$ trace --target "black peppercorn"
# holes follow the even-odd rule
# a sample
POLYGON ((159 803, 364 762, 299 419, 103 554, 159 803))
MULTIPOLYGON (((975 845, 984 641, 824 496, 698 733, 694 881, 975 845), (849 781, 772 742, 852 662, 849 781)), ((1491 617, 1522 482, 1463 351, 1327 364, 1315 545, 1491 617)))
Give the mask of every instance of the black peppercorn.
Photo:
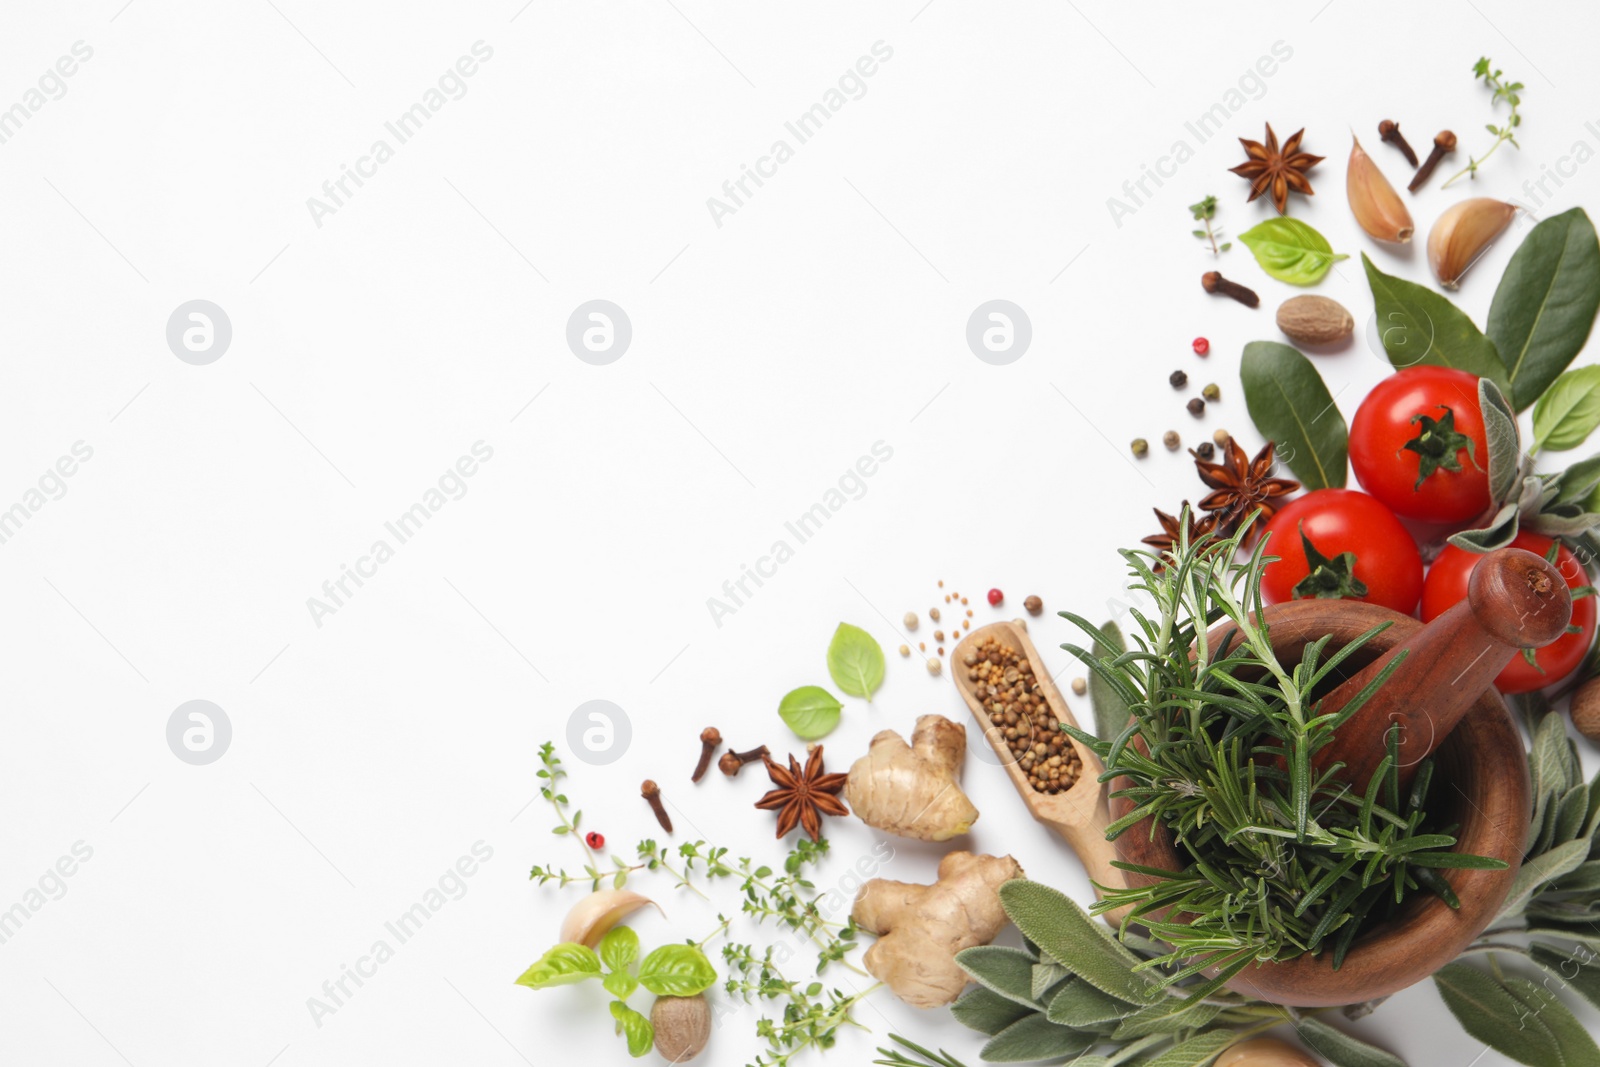
POLYGON ((1173 388, 1178 389, 1183 388, 1187 383, 1187 375, 1182 369, 1173 371, 1169 378, 1169 383, 1173 388))
POLYGON ((1214 446, 1210 441, 1200 442, 1195 451, 1197 455, 1202 459, 1210 461, 1214 458, 1215 452, 1214 446))

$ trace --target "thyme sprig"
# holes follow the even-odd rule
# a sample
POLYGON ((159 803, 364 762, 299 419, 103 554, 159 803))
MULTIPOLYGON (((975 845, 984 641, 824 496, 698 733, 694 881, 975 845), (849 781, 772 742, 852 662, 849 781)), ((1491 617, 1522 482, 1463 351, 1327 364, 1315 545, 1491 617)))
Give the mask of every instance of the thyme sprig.
POLYGON ((1502 70, 1492 69, 1489 57, 1481 57, 1473 66, 1474 79, 1483 79, 1486 86, 1492 90, 1492 104, 1507 103, 1510 109, 1506 123, 1501 127, 1492 123, 1486 124, 1486 130, 1496 138, 1482 156, 1469 158, 1468 165, 1445 181, 1440 188, 1446 188, 1464 176, 1475 178, 1477 170, 1501 145, 1508 142, 1520 150, 1515 135, 1521 123, 1520 106, 1520 94, 1524 87, 1523 83, 1505 81, 1502 70))
MULTIPOLYGON (((1367 920, 1379 918, 1420 885, 1452 899, 1434 867, 1503 867, 1499 861, 1451 852, 1456 838, 1425 823, 1430 770, 1420 768, 1414 786, 1402 796, 1396 736, 1364 794, 1355 794, 1341 777, 1342 763, 1318 768, 1314 757, 1405 660, 1402 654, 1338 712, 1321 712, 1320 695, 1335 670, 1385 628, 1385 623, 1331 653, 1328 635, 1308 645, 1299 664, 1279 664, 1264 620, 1260 581, 1269 557, 1263 540, 1243 563, 1238 560, 1250 523, 1227 539, 1191 539, 1182 520, 1177 543, 1166 554, 1124 550, 1136 587, 1154 601, 1153 616, 1134 610, 1133 648, 1123 654, 1098 656, 1076 645, 1067 645, 1132 711, 1120 735, 1105 741, 1072 726, 1063 727, 1102 757, 1105 781, 1124 775, 1133 783, 1114 794, 1133 802, 1130 812, 1107 827, 1112 839, 1150 816, 1168 828, 1184 867, 1175 872, 1117 863, 1153 880, 1148 886, 1105 889, 1095 914, 1131 906, 1123 934, 1137 923, 1173 948, 1141 965, 1162 970, 1163 985, 1181 981, 1211 966, 1222 971, 1195 996, 1206 995, 1253 961, 1284 960, 1331 946, 1335 967, 1367 920), (1216 642, 1207 629, 1225 619, 1227 632, 1216 642)), ((1099 629, 1078 616, 1063 613, 1104 648, 1114 647, 1099 629)))

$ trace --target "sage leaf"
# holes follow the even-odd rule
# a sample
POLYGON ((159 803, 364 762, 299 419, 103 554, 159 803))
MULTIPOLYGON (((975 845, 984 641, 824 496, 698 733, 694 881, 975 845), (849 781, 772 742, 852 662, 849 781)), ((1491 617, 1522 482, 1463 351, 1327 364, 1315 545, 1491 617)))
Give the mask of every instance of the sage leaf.
POLYGON ((992 1038, 980 1052, 980 1058, 990 1062, 1026 1062, 1049 1059, 1059 1059, 1080 1054, 1098 1042, 1098 1036, 1092 1033, 1083 1033, 1051 1023, 1042 1014, 1034 1013, 1019 1020, 992 1038))
POLYGON ((1175 1045, 1154 1058, 1142 1062, 1141 1067, 1203 1067, 1208 1064, 1226 1048, 1240 1040, 1241 1034, 1232 1030, 1222 1029, 1203 1033, 1175 1045))
POLYGON ((1375 314, 1380 338, 1391 364, 1400 369, 1418 365, 1448 366, 1491 379, 1504 391, 1508 388, 1505 368, 1494 345, 1457 306, 1430 288, 1381 272, 1363 252, 1362 259, 1375 303, 1375 314))
POLYGON ((1018 879, 1004 883, 999 892, 1004 910, 1021 932, 1045 954, 1103 992, 1133 1004, 1147 1004, 1165 996, 1149 977, 1132 969, 1140 960, 1113 940, 1111 933, 1089 916, 1080 905, 1058 891, 1032 881, 1018 879))
POLYGON ((1001 996, 982 986, 977 986, 964 993, 951 1007, 951 1014, 959 1022, 970 1029, 992 1036, 999 1033, 1024 1016, 1036 1013, 1035 1009, 1001 996))
POLYGON ((1407 1067, 1405 1061, 1393 1054, 1369 1044, 1339 1030, 1317 1018, 1308 1016, 1296 1022, 1296 1037, 1311 1050, 1327 1060, 1336 1067, 1407 1067))
POLYGON ((580 982, 601 975, 601 963, 599 957, 592 949, 578 943, 563 943, 555 946, 531 966, 515 982, 533 989, 540 989, 580 982))
POLYGON ((1070 972, 1053 961, 1042 963, 1034 963, 1031 972, 1031 996, 1033 1000, 1042 1003, 1049 1003, 1049 995, 1061 983, 1071 977, 1070 972))
POLYGON ((1514 504, 1506 504, 1484 528, 1456 532, 1448 538, 1449 543, 1470 552, 1487 553, 1510 545, 1519 532, 1519 508, 1514 504))
POLYGON ((598 954, 605 967, 612 971, 623 971, 638 959, 640 951, 640 942, 637 934, 631 927, 617 926, 606 933, 601 939, 598 946, 598 954))
POLYGON ((885 661, 881 646, 866 631, 847 623, 840 623, 827 650, 827 665, 833 681, 846 694, 870 699, 872 693, 881 685, 885 670, 885 661))
POLYGON ((1258 263, 1269 276, 1287 283, 1302 286, 1313 285, 1322 279, 1335 262, 1350 258, 1346 255, 1334 253, 1328 241, 1315 229, 1301 220, 1286 215, 1266 220, 1239 235, 1239 240, 1249 248, 1258 263))
POLYGON ((956 961, 974 981, 995 993, 1021 1004, 1039 1007, 1032 990, 1032 970, 1035 961, 1029 954, 1019 949, 993 945, 967 948, 956 954, 956 961))
POLYGON ((630 1055, 636 1058, 642 1057, 649 1053, 653 1045, 654 1035, 653 1026, 648 1018, 619 1000, 610 1003, 610 1012, 617 1022, 619 1031, 625 1035, 630 1055))
POLYGON ((1079 1028, 1091 1028, 1107 1023, 1119 1021, 1132 1011, 1129 1005, 1102 992, 1086 982, 1075 981, 1062 989, 1050 1000, 1046 1013, 1051 1022, 1079 1028))
POLYGON ((1343 487, 1346 483, 1348 428, 1319 373, 1306 356, 1290 346, 1274 342, 1258 341, 1245 345, 1241 368, 1241 379, 1249 414, 1259 431, 1277 444, 1277 458, 1286 463, 1307 490, 1343 487))
POLYGON ((1600 964, 1593 963, 1597 958, 1594 952, 1586 948, 1576 951, 1565 950, 1555 945, 1536 941, 1531 944, 1531 959, 1558 978, 1562 984, 1559 988, 1570 988, 1596 1007, 1600 1007, 1600 964))
POLYGON ((1555 501, 1556 505, 1567 504, 1580 504, 1590 497, 1596 487, 1600 485, 1600 454, 1574 463, 1556 476, 1558 491, 1555 501))
POLYGON ((1518 872, 1499 917, 1504 918, 1518 915, 1541 885, 1559 878, 1573 871, 1586 860, 1590 846, 1589 839, 1580 839, 1555 846, 1548 851, 1526 860, 1518 872))
POLYGON ((657 948, 644 957, 639 966, 638 977, 640 985, 658 996, 690 997, 703 992, 718 980, 716 971, 702 951, 694 945, 674 944, 657 948))
POLYGON ((1539 398, 1586 344, 1600 303, 1600 246, 1593 225, 1581 207, 1572 209, 1537 223, 1513 255, 1496 290, 1489 311, 1486 331, 1504 361, 1516 410, 1524 410, 1539 398))
POLYGON ((1560 451, 1577 447, 1600 423, 1600 365, 1591 365, 1564 372, 1535 403, 1533 411, 1533 429, 1534 439, 1531 451, 1560 451))
POLYGON ((782 699, 778 710, 780 717, 797 736, 805 740, 814 740, 824 737, 838 725, 842 708, 841 702, 826 690, 817 686, 802 686, 785 695, 782 699))
POLYGON ((1187 1029, 1198 1029, 1210 1023, 1221 1011, 1221 1005, 1201 1003, 1188 1005, 1182 996, 1168 996, 1162 1000, 1145 1006, 1123 1018, 1112 1035, 1114 1040, 1122 1040, 1154 1033, 1173 1033, 1187 1029))
POLYGON ((1559 1064, 1600 1064, 1600 1047, 1567 1006, 1550 991, 1521 976, 1507 976, 1504 980, 1507 989, 1524 1004, 1532 1020, 1540 1024, 1551 1034, 1560 1050, 1559 1064))
MULTIPOLYGON (((1090 671, 1087 683, 1095 725, 1095 733, 1101 740, 1110 741, 1120 734, 1127 725, 1131 714, 1128 703, 1095 671, 1090 671)), ((1091 650, 1095 657, 1103 659, 1120 655, 1126 651, 1126 641, 1113 621, 1107 621, 1099 629, 1106 639, 1106 644, 1096 639, 1091 650)))
POLYGON ((1600 888, 1600 859, 1585 862, 1561 878, 1554 888, 1560 892, 1581 892, 1592 893, 1600 888))
POLYGON ((1491 501, 1503 502, 1510 496, 1522 471, 1523 459, 1517 418, 1508 401, 1497 385, 1490 378, 1480 378, 1478 388, 1481 412, 1484 420, 1488 454, 1487 469, 1491 501))
POLYGON ((1468 1034, 1514 1060, 1532 1067, 1564 1062, 1559 1044, 1554 1035, 1528 1012, 1522 1001, 1489 974, 1463 963, 1453 961, 1434 974, 1433 979, 1444 1002, 1468 1034))

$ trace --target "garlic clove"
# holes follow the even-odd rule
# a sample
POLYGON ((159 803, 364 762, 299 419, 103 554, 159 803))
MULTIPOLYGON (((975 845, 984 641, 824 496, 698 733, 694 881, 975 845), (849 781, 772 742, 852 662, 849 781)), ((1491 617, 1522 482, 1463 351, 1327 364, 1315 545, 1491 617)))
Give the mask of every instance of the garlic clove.
POLYGON ((559 940, 563 943, 579 943, 591 948, 595 947, 603 935, 629 914, 647 905, 660 908, 649 898, 629 890, 603 889, 589 894, 571 909, 562 924, 559 940))
POLYGON ((1262 1037, 1241 1042, 1229 1047, 1213 1063, 1213 1067, 1321 1067, 1321 1061, 1296 1046, 1273 1037, 1262 1037))
POLYGON ((1354 138, 1347 169, 1347 194, 1350 205, 1358 223, 1366 233, 1378 240, 1393 243, 1409 243, 1414 231, 1414 225, 1406 205, 1373 160, 1354 138))
POLYGON ((1442 286, 1449 289, 1457 288, 1461 278, 1511 222, 1517 208, 1512 204, 1491 198, 1473 198, 1456 203, 1445 211, 1434 224, 1428 237, 1428 258, 1434 274, 1442 286))

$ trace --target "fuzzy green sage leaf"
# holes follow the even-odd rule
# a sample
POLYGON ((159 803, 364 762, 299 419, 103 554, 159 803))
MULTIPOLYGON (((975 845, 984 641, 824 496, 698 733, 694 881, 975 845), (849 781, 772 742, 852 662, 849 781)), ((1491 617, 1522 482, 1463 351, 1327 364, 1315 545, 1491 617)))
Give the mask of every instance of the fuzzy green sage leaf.
POLYGON ((685 944, 661 946, 649 953, 640 963, 638 974, 639 983, 647 990, 659 996, 695 997, 717 981, 717 973, 702 951, 696 946, 685 944))
POLYGON ((1240 372, 1248 411, 1259 432, 1277 444, 1276 456, 1292 470, 1307 490, 1344 487, 1347 479, 1348 428, 1319 373, 1306 356, 1290 346, 1275 342, 1259 341, 1245 345, 1240 372))
POLYGON ((1594 227, 1582 208, 1574 208, 1537 223, 1514 253, 1494 295, 1487 321, 1487 334, 1496 345, 1507 369, 1515 407, 1521 411, 1535 402, 1584 347, 1600 306, 1600 247, 1594 227))
POLYGON ((870 699, 872 693, 881 685, 885 670, 885 660, 881 647, 875 639, 863 629, 847 623, 840 623, 827 650, 827 663, 830 674, 836 685, 847 694, 870 699))
MULTIPOLYGON (((1097 736, 1104 740, 1114 739, 1126 726, 1130 717, 1129 705, 1097 672, 1089 671, 1087 684, 1097 736)), ((1096 637, 1092 650, 1095 658, 1112 659, 1126 651, 1126 641, 1113 621, 1108 621, 1100 627, 1099 633, 1104 639, 1096 637)))
POLYGON ((1081 906, 1058 891, 1036 882, 1018 879, 1004 883, 999 892, 1003 908, 1022 933, 1044 953, 1103 992, 1132 1004, 1147 1004, 1164 996, 1155 982, 1143 972, 1133 972, 1140 959, 1114 941, 1103 925, 1091 919, 1081 906))
POLYGON ((829 692, 819 686, 802 686, 785 695, 780 703, 779 715, 795 734, 805 740, 814 740, 824 737, 838 725, 841 716, 842 704, 829 692))
POLYGON ((1376 328, 1388 359, 1398 370, 1417 365, 1446 366, 1491 379, 1504 390, 1508 390, 1506 369, 1493 342, 1452 302, 1425 286, 1382 273, 1363 252, 1362 259, 1375 303, 1376 328))
POLYGON ((1391 1053, 1352 1036, 1315 1017, 1309 1016, 1298 1021, 1295 1027, 1297 1038, 1310 1049, 1337 1067, 1407 1067, 1405 1061, 1391 1053))
POLYGON ((1314 228, 1298 219, 1283 216, 1266 220, 1239 235, 1239 240, 1248 247, 1264 271, 1275 279, 1299 286, 1312 286, 1322 279, 1335 262, 1350 258, 1346 255, 1334 253, 1328 241, 1314 228))
POLYGON ((1565 1062, 1558 1042, 1546 1026, 1525 1024, 1529 1012, 1520 1000, 1490 974, 1463 963, 1455 961, 1434 974, 1433 979, 1443 1000, 1468 1034, 1518 1062, 1531 1065, 1539 1065, 1565 1062))

